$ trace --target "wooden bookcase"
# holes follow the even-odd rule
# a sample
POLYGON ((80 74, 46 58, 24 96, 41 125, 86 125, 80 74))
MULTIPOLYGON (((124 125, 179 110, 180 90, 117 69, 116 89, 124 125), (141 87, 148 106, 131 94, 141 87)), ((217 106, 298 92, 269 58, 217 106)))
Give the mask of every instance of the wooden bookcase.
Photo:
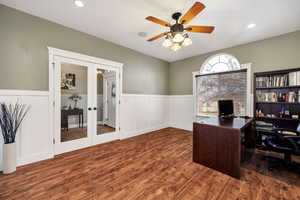
POLYGON ((300 122, 300 68, 295 68, 293 69, 255 73, 254 74, 254 107, 253 105, 254 111, 255 120, 268 122, 272 123, 276 126, 281 127, 296 129, 296 128, 300 122), (295 78, 294 77, 296 71, 296 74, 299 70, 299 83, 295 82, 292 86, 290 83, 289 77, 295 78), (286 77, 287 81, 283 78, 277 78, 280 77, 286 77), (262 82, 268 82, 268 84, 262 82), (299 118, 294 118, 297 116, 299 118))

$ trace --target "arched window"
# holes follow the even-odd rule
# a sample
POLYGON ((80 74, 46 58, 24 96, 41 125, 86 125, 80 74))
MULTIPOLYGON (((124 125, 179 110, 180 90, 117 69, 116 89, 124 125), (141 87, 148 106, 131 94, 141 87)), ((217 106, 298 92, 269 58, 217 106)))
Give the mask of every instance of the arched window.
POLYGON ((205 74, 221 72, 228 71, 238 70, 241 69, 240 63, 238 61, 234 56, 227 54, 218 54, 209 58, 205 61, 201 67, 200 72, 201 74, 205 74))
POLYGON ((236 116, 240 116, 246 115, 246 109, 247 73, 247 69, 242 67, 236 58, 228 54, 217 54, 207 59, 203 64, 200 70, 200 74, 196 78, 196 115, 200 117, 205 117, 218 116, 218 101, 223 99, 224 100, 233 100, 234 104, 234 113, 236 116))

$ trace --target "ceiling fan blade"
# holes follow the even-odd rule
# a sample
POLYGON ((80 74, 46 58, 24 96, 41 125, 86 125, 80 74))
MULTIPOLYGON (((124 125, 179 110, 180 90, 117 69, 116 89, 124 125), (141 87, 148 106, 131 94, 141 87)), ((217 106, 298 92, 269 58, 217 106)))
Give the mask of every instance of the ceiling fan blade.
POLYGON ((189 32, 200 33, 212 33, 215 28, 214 26, 189 26, 186 28, 184 29, 189 32))
POLYGON ((172 25, 169 23, 154 17, 150 16, 149 16, 147 17, 146 18, 146 19, 152 22, 159 24, 163 26, 169 27, 172 25))
POLYGON ((163 37, 169 33, 171 32, 165 32, 163 33, 162 33, 158 35, 147 40, 147 41, 151 42, 149 41, 153 41, 162 37, 163 37))
POLYGON ((196 2, 189 10, 180 20, 181 25, 182 24, 186 24, 188 23, 197 15, 205 8, 205 5, 199 2, 196 2))

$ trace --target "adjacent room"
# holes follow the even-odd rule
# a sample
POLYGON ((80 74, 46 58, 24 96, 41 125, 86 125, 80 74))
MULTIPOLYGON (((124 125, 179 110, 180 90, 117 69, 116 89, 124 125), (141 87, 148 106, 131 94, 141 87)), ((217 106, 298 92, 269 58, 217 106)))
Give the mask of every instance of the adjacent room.
POLYGON ((278 1, 240 0, 175 0, 155 1, 137 0, 126 1, 68 0, 25 0, 0 0, 0 200, 43 200, 47 199, 122 200, 152 199, 157 200, 235 200, 239 199, 260 200, 273 199, 300 200, 300 4, 299 0, 278 1))

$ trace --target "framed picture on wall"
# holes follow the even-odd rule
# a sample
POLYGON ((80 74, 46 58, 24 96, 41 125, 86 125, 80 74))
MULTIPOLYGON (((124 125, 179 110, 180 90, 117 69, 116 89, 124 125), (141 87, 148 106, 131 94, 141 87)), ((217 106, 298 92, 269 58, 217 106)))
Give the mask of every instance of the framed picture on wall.
POLYGON ((61 89, 65 89, 67 90, 72 89, 76 89, 76 74, 70 73, 62 73, 61 76, 61 89))

